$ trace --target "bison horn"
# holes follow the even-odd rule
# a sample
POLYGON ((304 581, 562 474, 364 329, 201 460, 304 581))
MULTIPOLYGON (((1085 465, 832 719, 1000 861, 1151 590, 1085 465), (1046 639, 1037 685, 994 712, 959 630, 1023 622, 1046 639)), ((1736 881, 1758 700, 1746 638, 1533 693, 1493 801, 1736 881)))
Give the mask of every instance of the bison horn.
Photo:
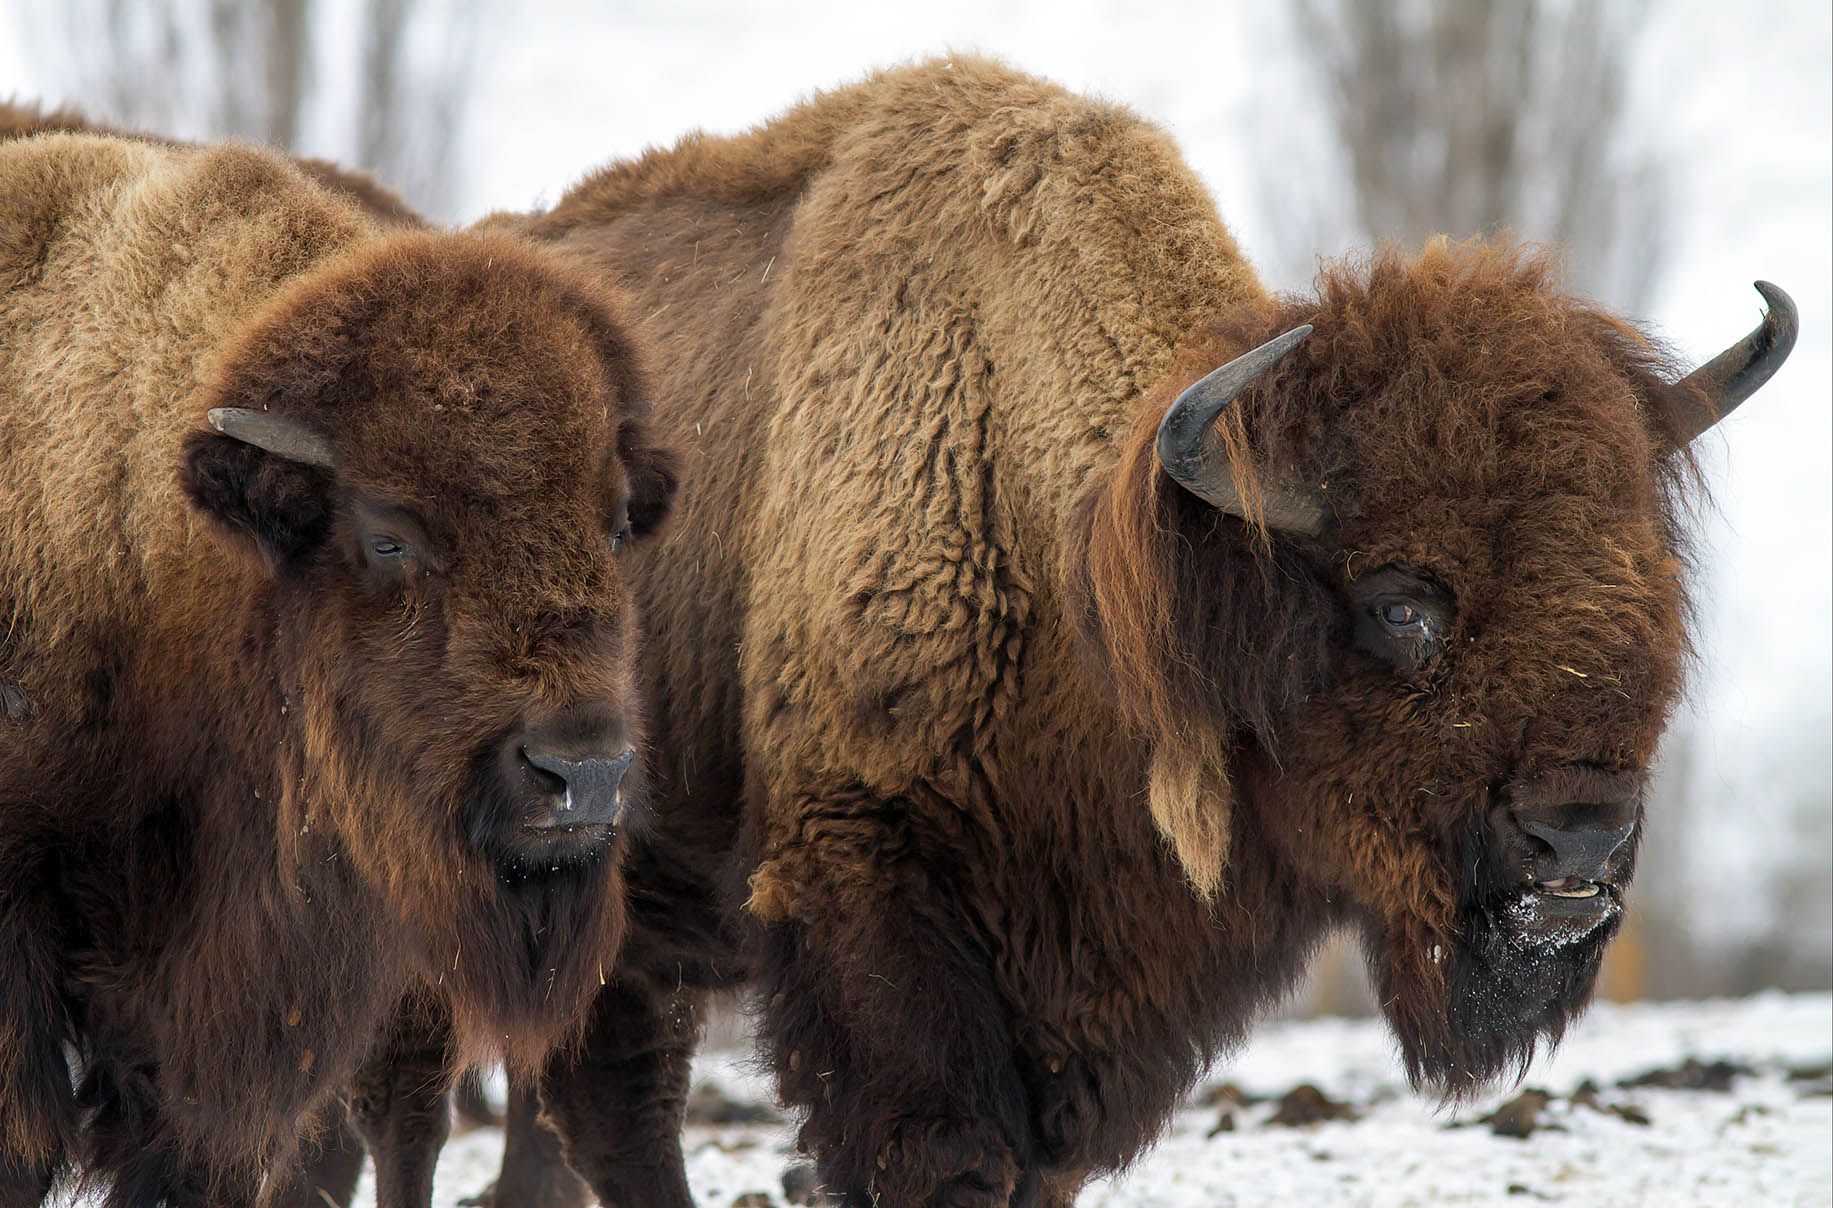
POLYGON ((1677 386, 1697 388, 1698 394, 1685 389, 1676 391, 1674 425, 1679 445, 1685 445, 1723 418, 1768 381, 1790 355, 1798 334, 1798 316, 1792 299, 1778 287, 1764 280, 1753 283, 1768 305, 1764 318, 1755 331, 1682 379, 1677 386))
POLYGON ((291 420, 270 413, 238 408, 213 408, 207 412, 207 420, 216 431, 289 460, 329 469, 335 467, 335 455, 330 443, 321 435, 291 420))
MULTIPOLYGON (((1163 415, 1157 434, 1157 456, 1166 473, 1184 489, 1223 511, 1242 517, 1250 513, 1227 458, 1213 451, 1207 438, 1211 425, 1238 394, 1271 369, 1312 332, 1311 325, 1300 325, 1219 367, 1183 391, 1163 415)), ((1263 477, 1260 485, 1261 513, 1269 528, 1315 536, 1323 531, 1328 510, 1316 491, 1263 477)))

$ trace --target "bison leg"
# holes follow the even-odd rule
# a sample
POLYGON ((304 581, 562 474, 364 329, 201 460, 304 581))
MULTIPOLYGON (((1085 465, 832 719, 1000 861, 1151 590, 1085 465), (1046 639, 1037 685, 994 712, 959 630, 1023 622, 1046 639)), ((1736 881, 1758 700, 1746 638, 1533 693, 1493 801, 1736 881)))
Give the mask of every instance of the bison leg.
POLYGON ((76 1139, 77 1108, 64 1048, 70 1029, 60 985, 58 911, 26 883, 24 871, 0 869, 0 1038, 0 1207, 39 1203, 76 1139))
POLYGON ((355 1080, 350 1110, 374 1160, 377 1208, 424 1208, 431 1203, 434 1170, 451 1125, 447 1094, 451 1077, 450 1030, 443 1013, 404 1005, 390 1025, 386 1040, 369 1058, 355 1080))
POLYGON ((263 1193, 261 1208, 348 1208, 361 1173, 365 1150, 342 1102, 335 1100, 320 1113, 314 1126, 300 1144, 296 1157, 285 1165, 263 1193))
POLYGON ((816 1157, 823 1182, 853 1203, 1003 1208, 1036 1205, 1040 1191, 1027 1095, 1019 1069, 1008 1011, 994 983, 990 953, 994 945, 969 908, 973 886, 948 883, 945 870, 963 866, 961 859, 928 856, 902 808, 851 803, 842 814, 850 823, 873 812, 900 833, 886 838, 885 851, 916 851, 917 858, 889 863, 869 857, 844 871, 825 860, 795 888, 798 920, 769 926, 761 972, 766 1003, 763 1028, 784 1102, 807 1110, 800 1140, 816 1157))
POLYGON ((608 1208, 692 1208, 680 1143, 693 1052, 705 993, 691 988, 661 994, 627 982, 617 982, 600 992, 583 1045, 555 1060, 542 1081, 542 1096, 548 1115, 564 1139, 567 1159, 608 1208))
POLYGON ((586 1187, 564 1162, 558 1137, 539 1117, 539 1099, 533 1087, 512 1076, 504 1124, 505 1142, 503 1163, 497 1181, 479 1195, 461 1202, 471 1208, 584 1208, 591 1198, 586 1187))

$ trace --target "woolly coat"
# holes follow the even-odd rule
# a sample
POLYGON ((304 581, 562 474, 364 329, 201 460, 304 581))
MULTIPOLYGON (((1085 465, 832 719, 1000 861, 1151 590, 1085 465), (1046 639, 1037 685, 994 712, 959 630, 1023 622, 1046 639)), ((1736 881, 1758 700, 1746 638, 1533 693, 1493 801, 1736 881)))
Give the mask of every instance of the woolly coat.
MULTIPOLYGON (((700 850, 753 917, 779 921, 905 918, 891 904, 930 894, 1001 913, 975 921, 996 936, 999 1005, 1040 1070, 1079 1052, 1140 1048, 1139 1074, 1109 1088, 1113 1115, 1154 1119, 1214 1044, 1239 1033, 1242 1001, 1261 1001, 1291 980, 1309 946, 1273 921, 1252 942, 1266 980, 1252 988, 1217 986, 1183 941, 1209 914, 1148 806, 1149 743, 1133 741, 1074 628, 1062 565, 1078 505, 1113 473, 1142 395, 1175 374, 1182 346, 1217 313, 1263 301, 1263 289, 1168 136, 1131 113, 976 59, 878 74, 739 137, 697 136, 587 177, 546 214, 486 221, 546 241, 632 294, 657 357, 657 423, 688 457, 686 490, 668 543, 634 565, 652 638, 645 657, 657 729, 659 818, 672 840, 700 850)), ((1193 857, 1218 868, 1229 786, 1204 784, 1193 857)), ((921 997, 921 987, 883 974, 863 939, 846 992, 921 997)), ((885 1037, 908 1053, 931 1044, 940 1077, 953 1049, 940 1019, 936 1037, 885 1037)), ((1076 1155, 1081 1166, 1125 1162, 1138 1137, 1076 1155)), ((1239 886, 1231 914, 1245 924, 1266 886, 1239 886)), ((1211 351, 1183 349, 1192 376, 1211 351)), ((639 939, 627 950, 633 969, 648 958, 639 939)))
POLYGON ((623 925, 616 858, 608 857, 518 891, 467 834, 492 807, 477 757, 519 726, 583 702, 642 726, 633 696, 635 617, 615 565, 611 529, 647 530, 665 511, 674 476, 643 430, 639 379, 615 301, 514 239, 401 231, 313 183, 284 158, 247 147, 182 148, 73 133, 0 142, 0 678, 30 702, 0 721, 0 945, 20 975, 0 984, 0 1055, 0 1189, 71 1162, 116 1179, 115 1201, 189 1192, 222 1196, 296 1136, 303 1113, 346 1083, 394 1004, 412 984, 440 982, 455 1006, 461 1048, 536 1061, 590 1002, 623 925), (272 409, 319 433, 339 451, 333 471, 272 456, 206 428, 210 405, 272 409), (345 510, 362 492, 413 512, 436 565, 366 571, 345 510), (63 1044, 80 1053, 83 1083, 72 1101, 63 1044))
MULTIPOLYGON (((1511 958, 1479 917, 1510 875, 1472 852, 1489 786, 1537 766, 1645 767, 1677 691, 1684 647, 1674 486, 1688 459, 1663 456, 1669 365, 1632 327, 1564 295, 1545 261, 1505 245, 1443 246, 1324 272, 1316 299, 1268 296, 1169 138, 1134 115, 976 59, 958 58, 880 73, 736 137, 699 136, 590 175, 546 214, 498 217, 631 291, 660 357, 660 423, 688 453, 691 489, 672 543, 640 566, 663 775, 659 834, 633 867, 636 928, 621 967, 661 1016, 694 948, 686 866, 721 887, 766 988, 764 1030, 785 1099, 810 1111, 802 1138, 846 1191, 900 1202, 982 1187, 990 1204, 1039 1174, 1053 1203, 1147 1144, 1198 1070, 1288 988, 1331 926, 1360 923, 1397 1033, 1416 1072, 1465 1090, 1522 1060, 1582 1003, 1610 927, 1544 961, 1511 958), (1245 483, 1258 459, 1325 492, 1341 526, 1327 541, 1276 541, 1171 486, 1152 453, 1158 420, 1182 386, 1255 345, 1306 322, 1317 331, 1218 428, 1245 483), (1452 586, 1467 628, 1426 689, 1356 650, 1343 601, 1360 567, 1409 566, 1452 586)), ((590 1107, 590 1071, 559 1103, 561 1116, 590 1107)))

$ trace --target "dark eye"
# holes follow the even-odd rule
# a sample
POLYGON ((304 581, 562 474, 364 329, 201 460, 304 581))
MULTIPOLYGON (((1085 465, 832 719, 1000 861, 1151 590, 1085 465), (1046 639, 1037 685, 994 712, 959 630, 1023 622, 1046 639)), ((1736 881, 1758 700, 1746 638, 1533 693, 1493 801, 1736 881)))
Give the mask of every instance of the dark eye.
POLYGON ((620 552, 631 537, 630 528, 626 527, 615 531, 610 538, 611 551, 615 554, 620 552))
POLYGON ((386 537, 377 537, 370 540, 370 552, 381 559, 398 559, 408 556, 408 551, 404 544, 394 538, 386 537))
POLYGON ((1430 617, 1422 607, 1407 599, 1390 597, 1374 601, 1371 610, 1376 618, 1390 631, 1398 636, 1410 638, 1432 638, 1430 617))

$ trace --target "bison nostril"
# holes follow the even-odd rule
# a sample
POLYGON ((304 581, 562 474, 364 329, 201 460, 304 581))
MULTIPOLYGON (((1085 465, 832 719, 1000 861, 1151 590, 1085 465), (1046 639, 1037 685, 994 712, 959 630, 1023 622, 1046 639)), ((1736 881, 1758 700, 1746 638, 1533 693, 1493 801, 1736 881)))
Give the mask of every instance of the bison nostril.
POLYGON ((634 748, 627 748, 608 758, 586 753, 570 757, 551 752, 524 748, 524 757, 533 769, 559 782, 563 799, 557 811, 567 824, 592 824, 614 821, 621 803, 621 785, 634 760, 634 748))
POLYGON ((525 746, 519 749, 524 772, 541 791, 557 796, 565 792, 567 785, 564 775, 555 772, 537 762, 525 746))
POLYGON ((1553 881, 1571 878, 1587 881, 1597 881, 1605 877, 1610 859, 1629 839, 1634 829, 1633 821, 1620 826, 1598 825, 1561 828, 1540 820, 1529 818, 1520 820, 1521 831, 1546 850, 1534 853, 1535 867, 1540 880, 1553 881))

